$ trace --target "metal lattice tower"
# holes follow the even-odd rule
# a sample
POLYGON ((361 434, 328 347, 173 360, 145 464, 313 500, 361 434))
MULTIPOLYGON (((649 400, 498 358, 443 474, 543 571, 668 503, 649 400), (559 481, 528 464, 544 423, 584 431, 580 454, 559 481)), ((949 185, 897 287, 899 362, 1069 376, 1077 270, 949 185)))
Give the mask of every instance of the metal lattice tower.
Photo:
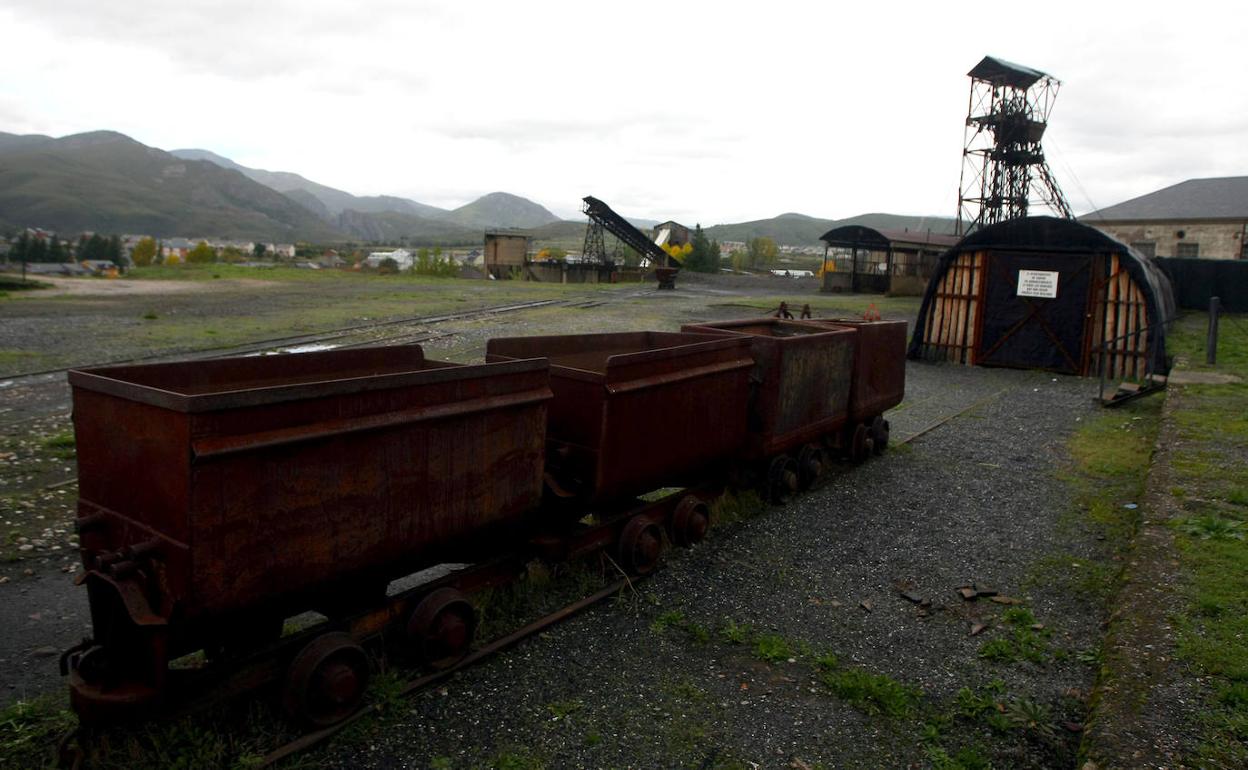
POLYGON ((586 231, 582 253, 584 260, 600 264, 607 262, 608 260, 606 251, 603 226, 597 221, 590 219, 586 231))
POLYGON ((1028 215, 1031 206, 1045 206, 1061 217, 1073 219, 1073 214, 1046 161, 1040 144, 1061 82, 1043 72, 986 56, 968 75, 972 79, 964 139, 963 162, 959 190, 957 234, 964 235, 979 227, 1028 215))

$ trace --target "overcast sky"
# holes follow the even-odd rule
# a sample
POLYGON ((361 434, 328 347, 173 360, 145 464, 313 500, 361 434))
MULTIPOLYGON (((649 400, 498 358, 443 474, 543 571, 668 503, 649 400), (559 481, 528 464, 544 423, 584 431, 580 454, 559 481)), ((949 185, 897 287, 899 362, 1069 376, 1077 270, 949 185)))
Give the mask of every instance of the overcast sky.
POLYGON ((1044 144, 1054 172, 1076 212, 1104 207, 1188 178, 1248 174, 1247 22, 1232 3, 947 3, 679 2, 529 2, 177 0, 4 0, 0 8, 4 65, 0 73, 0 131, 55 135, 110 128, 162 149, 205 148, 252 167, 291 171, 356 194, 394 194, 449 208, 496 190, 513 191, 569 216, 589 193, 631 216, 712 224, 762 218, 793 211, 831 219, 871 212, 954 215, 971 67, 988 54, 1049 72, 1064 82, 1044 144))

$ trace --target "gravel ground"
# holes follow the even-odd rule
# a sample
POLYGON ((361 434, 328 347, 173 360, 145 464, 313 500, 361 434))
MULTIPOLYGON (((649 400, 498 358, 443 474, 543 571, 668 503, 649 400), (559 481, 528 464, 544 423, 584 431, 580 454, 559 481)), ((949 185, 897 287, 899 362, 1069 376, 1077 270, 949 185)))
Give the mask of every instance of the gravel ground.
MULTIPOLYGON (((1056 552, 1085 556, 1098 550, 1094 538, 1058 525, 1071 500, 1057 474, 1066 460, 1064 442, 1079 420, 1093 412, 1092 383, 1034 373, 911 363, 906 401, 890 415, 896 444, 970 408, 968 412, 859 468, 841 468, 829 485, 765 516, 720 528, 708 543, 673 557, 639 592, 573 620, 405 704, 409 710, 332 745, 312 761, 338 767, 403 767, 448 766, 657 767, 686 766, 902 766, 933 761, 934 751, 973 749, 1001 766, 1071 766, 1079 735, 1064 731, 993 731, 978 722, 942 719, 961 688, 996 687, 995 701, 1039 703, 1056 725, 1081 722, 1095 663, 1079 661, 1073 653, 1099 645, 1101 615, 1096 603, 1035 579, 1036 560, 1056 552), (963 601, 954 590, 971 582, 1023 599, 1048 634, 1046 663, 989 663, 977 654, 984 641, 1006 637, 1002 604, 963 601), (862 670, 923 691, 918 706, 897 717, 867 713, 870 705, 830 694, 813 659, 834 652, 843 670, 862 670), (773 635, 790 649, 792 661, 763 662, 747 644, 725 642, 719 631, 750 626, 752 636, 773 635), (901 588, 931 603, 921 608, 899 596, 901 588), (979 636, 968 635, 974 622, 988 626, 979 636)), ((778 292, 774 282, 748 286, 693 279, 674 292, 627 291, 593 308, 525 311, 503 319, 468 321, 425 329, 443 335, 425 344, 431 356, 470 361, 490 336, 632 328, 669 328, 684 321, 745 316, 739 297, 778 292)), ((78 642, 86 623, 85 597, 52 562, 30 560, 0 567, 9 584, 0 586, 0 702, 61 687, 51 651, 78 642)), ((66 403, 58 382, 48 381, 39 413, 62 414, 66 403)), ((223 291, 193 312, 225 313, 239 297, 223 291)), ((64 356, 95 353, 77 339, 64 356)), ((0 389, 0 411, 18 399, 0 389)), ((797 281, 778 288, 797 294, 797 281)))
MULTIPOLYGON (((5 526, 0 546, 0 688, 0 705, 64 688, 56 668, 56 655, 90 632, 85 591, 72 585, 73 544, 67 539, 72 532, 76 486, 61 484, 74 478, 74 459, 52 459, 40 443, 51 435, 69 430, 70 393, 63 371, 32 377, 0 377, 0 520, 5 526)), ((387 284, 382 281, 335 284, 295 282, 280 284, 244 279, 213 281, 106 281, 58 279, 56 293, 0 303, 5 349, 43 351, 47 358, 0 361, 0 369, 29 372, 41 360, 57 365, 82 365, 111 359, 165 353, 176 358, 185 354, 153 347, 132 332, 144 307, 157 308, 162 317, 222 318, 262 305, 268 313, 286 313, 294 320, 306 306, 398 291, 405 299, 408 314, 423 315, 419 298, 430 292, 445 294, 462 286, 464 303, 457 310, 547 298, 546 293, 526 298, 522 292, 493 296, 485 284, 387 284)), ((360 343, 385 335, 433 336, 425 345, 429 356, 462 361, 481 360, 487 339, 495 336, 677 327, 684 322, 749 315, 740 301, 781 291, 800 297, 816 290, 811 281, 693 276, 674 291, 657 292, 652 285, 627 286, 605 292, 585 291, 553 296, 587 307, 538 308, 500 316, 392 327, 362 333, 346 341, 360 343)))
MULTIPOLYGON (((1064 441, 1079 419, 1093 412, 1088 382, 1033 373, 911 364, 908 407, 895 414, 893 435, 901 440, 943 415, 1000 394, 902 449, 838 475, 829 486, 757 519, 724 528, 710 542, 673 558, 642 590, 641 598, 596 609, 411 701, 409 713, 353 740, 336 743, 314 761, 336 767, 515 766, 588 767, 757 766, 772 767, 876 767, 924 764, 923 714, 946 708, 961 688, 1003 681, 1006 701, 1025 699, 1042 705, 1056 722, 1080 723, 1095 668, 1068 655, 1045 664, 988 662, 976 655, 983 641, 1003 635, 1000 604, 959 599, 954 589, 971 582, 1025 599, 1038 620, 1052 630, 1051 647, 1071 652, 1098 645, 1100 617, 1092 602, 1029 581, 1032 562, 1044 553, 1095 549, 1060 535, 1059 519, 1069 504, 1068 491, 1055 475, 1065 460, 1064 441), (829 650, 842 662, 923 690, 919 714, 896 718, 869 714, 828 692, 810 659, 829 650), (783 638, 793 651, 793 662, 762 663, 746 645, 727 644, 714 632, 732 622, 783 638), (898 596, 899 587, 933 602, 926 610, 898 596), (991 627, 978 637, 968 635, 974 621, 991 627), (680 622, 661 627, 674 610, 682 614, 680 622), (711 630, 709 641, 700 642, 698 628, 711 630)), ((942 746, 972 746, 1001 766, 1071 766, 1079 736, 1059 729, 1052 738, 1013 734, 1002 737, 974 724, 960 724, 942 746)))

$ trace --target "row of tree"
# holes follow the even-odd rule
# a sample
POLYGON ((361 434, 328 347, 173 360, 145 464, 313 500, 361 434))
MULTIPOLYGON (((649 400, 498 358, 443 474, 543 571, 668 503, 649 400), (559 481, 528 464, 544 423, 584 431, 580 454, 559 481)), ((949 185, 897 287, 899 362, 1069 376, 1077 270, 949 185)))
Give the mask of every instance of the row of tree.
POLYGON ((49 237, 35 236, 24 230, 12 245, 9 255, 10 260, 29 263, 60 263, 72 261, 97 260, 110 261, 121 267, 124 263, 123 249, 120 237, 116 235, 106 237, 96 234, 81 236, 77 242, 62 241, 55 234, 49 237))

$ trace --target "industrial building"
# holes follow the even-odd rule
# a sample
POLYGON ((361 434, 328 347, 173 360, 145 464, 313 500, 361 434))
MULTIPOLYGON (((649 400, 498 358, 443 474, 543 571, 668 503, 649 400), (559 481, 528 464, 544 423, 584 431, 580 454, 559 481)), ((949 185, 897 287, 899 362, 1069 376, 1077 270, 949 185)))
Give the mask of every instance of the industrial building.
POLYGON ((1144 256, 1211 259, 1248 259, 1248 248, 1245 243, 1248 232, 1248 176, 1188 180, 1083 216, 1080 220, 1127 244, 1144 256))

